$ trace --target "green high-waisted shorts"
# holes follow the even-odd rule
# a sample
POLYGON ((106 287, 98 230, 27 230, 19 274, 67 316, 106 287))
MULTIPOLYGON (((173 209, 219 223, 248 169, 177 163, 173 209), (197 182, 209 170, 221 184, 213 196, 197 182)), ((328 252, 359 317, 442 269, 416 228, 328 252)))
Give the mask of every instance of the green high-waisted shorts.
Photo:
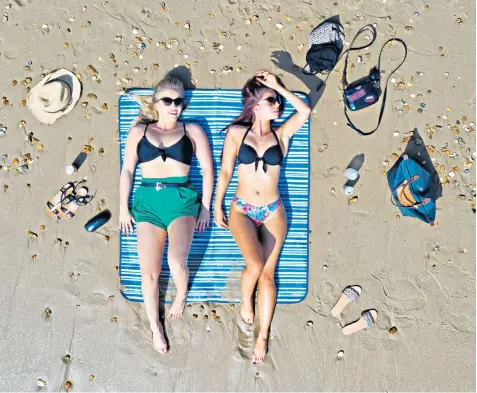
MULTIPOLYGON (((172 221, 179 217, 188 216, 198 217, 201 202, 198 194, 191 183, 188 187, 176 187, 164 188, 157 191, 155 187, 139 186, 136 192, 131 212, 136 222, 136 223, 147 222, 165 230, 168 228, 172 221)), ((182 177, 154 178, 143 178, 141 182, 148 183, 183 183, 188 181, 188 176, 182 177)))

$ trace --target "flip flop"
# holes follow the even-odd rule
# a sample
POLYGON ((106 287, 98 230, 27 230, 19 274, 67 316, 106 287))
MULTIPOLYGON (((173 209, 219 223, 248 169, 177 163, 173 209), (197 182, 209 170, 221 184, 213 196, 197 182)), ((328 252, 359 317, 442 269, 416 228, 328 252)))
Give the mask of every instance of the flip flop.
POLYGON ((358 299, 360 295, 362 290, 360 286, 357 285, 353 286, 349 286, 344 289, 340 298, 334 306, 331 311, 332 316, 337 318, 341 314, 343 310, 349 303, 354 302, 358 299))
POLYGON ((359 331, 369 329, 374 326, 375 322, 377 318, 378 314, 377 310, 373 309, 369 309, 371 310, 366 310, 362 312, 361 317, 356 321, 352 323, 347 325, 343 328, 343 332, 345 335, 349 335, 359 331))
POLYGON ((68 182, 63 186, 55 196, 46 203, 46 212, 48 216, 55 216, 59 214, 59 209, 63 203, 69 196, 74 190, 77 182, 68 182))

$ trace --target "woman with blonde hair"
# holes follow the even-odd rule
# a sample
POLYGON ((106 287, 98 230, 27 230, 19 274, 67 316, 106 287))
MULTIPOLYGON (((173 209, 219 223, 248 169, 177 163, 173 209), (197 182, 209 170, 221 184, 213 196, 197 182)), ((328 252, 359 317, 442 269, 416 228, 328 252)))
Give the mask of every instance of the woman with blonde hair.
POLYGON ((145 308, 153 335, 153 343, 156 350, 164 356, 168 349, 159 315, 159 279, 165 242, 167 237, 169 242, 168 255, 168 263, 176 289, 176 297, 168 312, 168 320, 178 319, 183 312, 188 294, 189 271, 186 262, 195 230, 202 233, 209 225, 211 197, 214 183, 212 157, 207 136, 199 125, 179 123, 178 119, 184 108, 184 87, 181 80, 167 76, 157 84, 151 98, 133 96, 139 102, 141 109, 138 120, 148 124, 137 123, 131 127, 127 138, 120 180, 120 228, 125 235, 133 233, 133 223, 136 223, 138 251, 142 282, 142 291, 145 308), (203 174, 203 194, 201 200, 188 178, 192 157, 195 152, 203 174), (128 200, 137 163, 139 163, 142 174, 142 183, 136 192, 131 212, 128 207, 128 200))
POLYGON ((265 360, 269 331, 276 303, 276 292, 274 280, 275 269, 287 231, 287 221, 286 214, 278 189, 280 170, 289 147, 290 138, 304 125, 310 114, 310 107, 294 94, 286 89, 279 78, 265 70, 259 70, 245 85, 242 90, 244 108, 241 114, 228 128, 224 143, 222 162, 218 182, 214 207, 214 219, 217 225, 230 230, 245 260, 245 267, 242 273, 242 302, 239 313, 243 321, 251 327, 254 321, 254 308, 253 295, 258 284, 258 297, 259 331, 252 357, 253 363, 260 363, 265 360), (238 185, 230 208, 228 223, 222 208, 222 202, 234 171, 236 158, 238 161, 238 185), (288 120, 275 130, 271 129, 271 122, 282 115, 284 107, 284 98, 297 110, 288 120))

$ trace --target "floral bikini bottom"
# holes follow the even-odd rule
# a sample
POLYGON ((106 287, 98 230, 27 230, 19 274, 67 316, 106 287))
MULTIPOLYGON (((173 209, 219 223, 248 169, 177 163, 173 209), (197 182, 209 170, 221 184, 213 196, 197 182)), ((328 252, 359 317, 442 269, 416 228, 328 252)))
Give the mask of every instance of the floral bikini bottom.
POLYGON ((270 216, 282 203, 280 198, 273 202, 267 205, 257 207, 250 204, 244 201, 239 197, 235 196, 232 201, 242 210, 245 215, 251 219, 254 224, 258 227, 264 224, 270 216))

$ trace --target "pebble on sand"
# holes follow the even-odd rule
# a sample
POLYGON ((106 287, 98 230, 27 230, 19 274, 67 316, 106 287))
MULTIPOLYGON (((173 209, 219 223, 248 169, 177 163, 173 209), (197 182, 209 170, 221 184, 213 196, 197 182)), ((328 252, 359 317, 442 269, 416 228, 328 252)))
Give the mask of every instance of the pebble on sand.
POLYGON ((393 326, 394 327, 392 327, 388 330, 389 334, 393 334, 392 335, 396 334, 398 330, 397 328, 393 326))

